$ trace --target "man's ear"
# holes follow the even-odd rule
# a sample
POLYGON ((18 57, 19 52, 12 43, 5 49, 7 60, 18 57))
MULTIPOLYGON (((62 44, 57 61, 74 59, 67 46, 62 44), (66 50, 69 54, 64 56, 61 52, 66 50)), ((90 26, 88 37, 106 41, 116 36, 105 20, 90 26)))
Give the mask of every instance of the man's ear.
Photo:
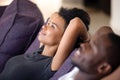
POLYGON ((103 63, 99 65, 97 69, 99 74, 106 74, 110 72, 111 70, 111 65, 109 63, 105 62, 103 62, 103 63))

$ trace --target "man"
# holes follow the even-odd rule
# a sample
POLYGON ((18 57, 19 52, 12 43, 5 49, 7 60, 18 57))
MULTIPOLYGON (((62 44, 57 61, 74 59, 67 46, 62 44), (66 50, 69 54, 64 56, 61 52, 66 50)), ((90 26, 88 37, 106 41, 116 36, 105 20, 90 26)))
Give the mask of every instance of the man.
POLYGON ((106 27, 106 26, 101 28, 95 33, 96 34, 92 36, 90 42, 85 43, 81 44, 79 49, 77 50, 75 54, 72 58, 72 62, 74 66, 76 66, 71 72, 61 77, 59 80, 67 80, 65 79, 70 80, 99 80, 108 75, 114 71, 119 66, 120 62, 119 57, 120 59, 120 48, 119 50, 120 46, 120 37, 118 35, 114 34, 114 33, 110 27, 106 27))

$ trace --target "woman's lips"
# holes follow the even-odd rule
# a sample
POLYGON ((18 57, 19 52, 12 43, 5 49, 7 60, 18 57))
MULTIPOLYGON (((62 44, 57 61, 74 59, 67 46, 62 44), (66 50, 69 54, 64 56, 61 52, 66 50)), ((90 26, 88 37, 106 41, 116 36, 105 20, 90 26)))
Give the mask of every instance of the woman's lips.
POLYGON ((42 31, 40 31, 39 34, 42 35, 47 35, 42 31))

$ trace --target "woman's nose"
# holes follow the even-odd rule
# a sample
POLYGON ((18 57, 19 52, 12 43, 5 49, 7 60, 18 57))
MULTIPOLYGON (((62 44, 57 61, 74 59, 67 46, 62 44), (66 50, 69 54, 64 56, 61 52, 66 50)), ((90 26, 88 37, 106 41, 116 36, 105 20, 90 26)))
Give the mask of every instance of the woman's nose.
POLYGON ((43 30, 47 30, 47 26, 45 25, 43 25, 42 28, 43 30))

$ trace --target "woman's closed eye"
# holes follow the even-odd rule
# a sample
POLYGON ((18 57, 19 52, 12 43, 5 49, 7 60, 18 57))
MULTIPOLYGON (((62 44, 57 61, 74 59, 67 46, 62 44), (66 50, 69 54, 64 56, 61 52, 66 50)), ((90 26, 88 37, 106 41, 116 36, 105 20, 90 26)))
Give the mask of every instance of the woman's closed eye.
POLYGON ((56 28, 57 26, 55 23, 49 22, 45 25, 52 27, 52 28, 56 28))
POLYGON ((52 23, 50 26, 53 28, 56 28, 56 24, 52 23))

